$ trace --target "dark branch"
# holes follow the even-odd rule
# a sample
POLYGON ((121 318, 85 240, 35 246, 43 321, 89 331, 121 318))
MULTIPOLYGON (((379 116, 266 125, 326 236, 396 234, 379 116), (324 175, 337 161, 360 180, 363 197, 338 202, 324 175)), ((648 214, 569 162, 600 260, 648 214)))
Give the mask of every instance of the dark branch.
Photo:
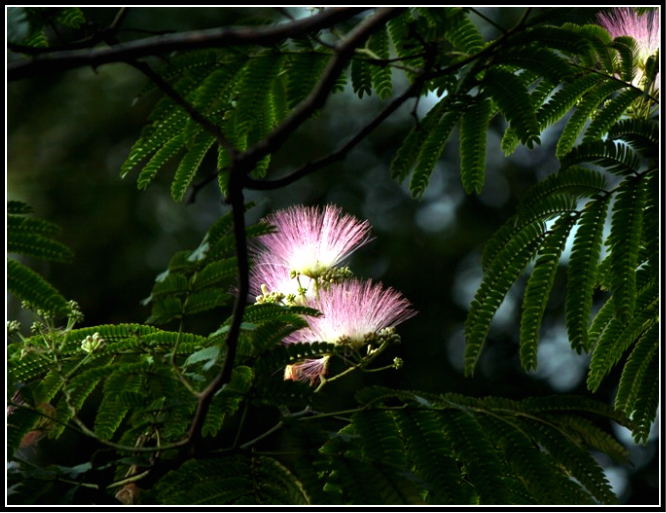
POLYGON ((420 76, 402 95, 396 98, 388 105, 368 124, 339 149, 326 156, 306 164, 296 171, 285 177, 269 181, 265 180, 256 180, 248 176, 245 178, 245 187, 250 189, 259 190, 271 190, 280 188, 288 185, 320 169, 345 158, 348 153, 355 147, 406 101, 419 93, 423 85, 424 81, 420 76))
POLYGON ((225 352, 221 370, 212 382, 199 394, 196 411, 188 433, 188 438, 191 442, 194 454, 200 450, 201 429, 212 400, 216 392, 220 390, 223 385, 230 382, 237 348, 241 325, 249 291, 249 266, 244 217, 244 202, 242 178, 245 174, 242 169, 235 168, 235 160, 232 159, 230 168, 229 191, 227 200, 232 209, 233 221, 233 230, 236 247, 236 254, 238 266, 238 291, 234 304, 232 315, 232 321, 225 342, 225 352))
POLYGON ((358 47, 376 30, 405 9, 402 8, 378 8, 373 15, 365 20, 349 33, 345 39, 335 47, 336 53, 330 60, 317 85, 305 99, 266 137, 244 153, 239 158, 243 168, 249 171, 265 156, 275 152, 297 128, 309 118, 315 111, 323 106, 339 75, 344 69, 358 47))
POLYGON ((96 67, 108 63, 132 60, 147 56, 179 51, 228 45, 255 44, 263 45, 276 43, 290 37, 298 37, 308 33, 330 27, 347 20, 366 9, 364 8, 331 8, 313 16, 295 21, 268 27, 232 27, 165 35, 119 44, 112 47, 86 50, 65 51, 26 59, 7 65, 7 80, 12 81, 55 72, 59 72, 83 66, 91 66, 96 67))

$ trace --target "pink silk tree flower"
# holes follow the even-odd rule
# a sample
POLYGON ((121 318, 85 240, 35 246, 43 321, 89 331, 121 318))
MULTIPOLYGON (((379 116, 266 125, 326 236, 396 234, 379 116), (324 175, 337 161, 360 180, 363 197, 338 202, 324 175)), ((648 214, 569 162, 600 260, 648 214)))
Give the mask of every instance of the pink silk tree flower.
POLYGON ((306 276, 292 276, 287 266, 263 261, 262 257, 258 257, 250 273, 250 294, 259 302, 283 302, 287 304, 298 304, 307 305, 314 299, 317 287, 314 280, 306 276))
POLYGON ((307 381, 312 385, 313 385, 326 374, 329 357, 325 355, 325 357, 314 359, 307 359, 303 362, 286 366, 284 374, 284 380, 307 381))
POLYGON ((308 343, 320 341, 349 345, 354 349, 358 349, 381 334, 382 330, 392 328, 415 315, 408 300, 392 288, 384 288, 381 283, 353 279, 321 289, 316 300, 310 305, 321 312, 321 316, 308 319, 309 326, 290 335, 285 342, 301 342, 308 343))
POLYGON ((284 268, 287 275, 303 275, 315 280, 342 262, 357 249, 370 241, 370 225, 368 221, 361 221, 350 215, 342 213, 339 207, 328 204, 325 208, 297 206, 273 213, 265 218, 266 222, 276 227, 276 232, 259 237, 253 248, 260 275, 262 265, 268 264, 284 268))
MULTIPOLYGON (((622 36, 629 36, 636 41, 638 67, 643 69, 648 58, 655 54, 659 49, 660 42, 659 31, 659 25, 655 17, 654 11, 639 15, 635 8, 627 7, 613 9, 607 12, 597 14, 598 23, 607 30, 613 39, 622 36)), ((638 72, 633 84, 640 87, 643 77, 643 72, 638 72)))
MULTIPOLYGON (((409 302, 398 292, 391 288, 384 288, 381 283, 364 282, 354 279, 319 289, 316 299, 310 304, 322 313, 321 317, 308 318, 309 327, 294 332, 284 340, 288 343, 308 343, 323 341, 347 345, 356 350, 367 344, 376 342, 384 336, 398 337, 392 332, 392 328, 415 315, 409 302)), ((308 381, 313 384, 327 373, 328 356, 318 359, 309 359, 304 362, 287 366, 285 370, 285 379, 308 381)))

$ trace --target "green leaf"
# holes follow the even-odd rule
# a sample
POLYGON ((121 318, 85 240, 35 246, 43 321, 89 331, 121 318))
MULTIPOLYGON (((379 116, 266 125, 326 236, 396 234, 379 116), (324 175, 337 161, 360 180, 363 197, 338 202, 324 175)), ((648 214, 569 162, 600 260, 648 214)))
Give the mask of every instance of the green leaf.
POLYGON ((608 433, 586 418, 578 415, 570 415, 554 414, 552 415, 545 415, 544 419, 552 424, 557 426, 578 444, 592 450, 602 452, 612 457, 616 462, 623 463, 628 463, 629 452, 625 446, 614 438, 608 433))
POLYGON ((659 128, 657 123, 651 120, 637 119, 623 119, 619 121, 609 129, 608 138, 615 140, 621 140, 627 143, 644 157, 654 159, 658 158, 659 136, 659 128))
POLYGON ((558 428, 541 421, 526 418, 520 423, 523 429, 550 453, 556 463, 561 465, 591 493, 601 504, 614 504, 618 501, 613 494, 607 479, 603 471, 588 452, 575 443, 571 443, 570 438, 558 428))
POLYGON ((583 140, 584 143, 590 141, 597 140, 607 133, 610 128, 642 94, 640 90, 631 88, 623 91, 617 96, 607 102, 601 110, 596 112, 590 124, 586 130, 583 140))
MULTIPOLYGON (((404 63, 414 69, 423 68, 424 62, 420 50, 419 43, 413 37, 413 28, 414 22, 411 10, 406 10, 398 16, 391 18, 388 23, 388 31, 390 35, 393 46, 398 57, 404 59, 404 63)), ((405 72, 411 81, 417 76, 413 71, 409 70, 405 72)))
MULTIPOLYGON (((391 79, 392 73, 391 67, 387 65, 375 65, 373 69, 371 66, 371 80, 374 90, 378 97, 382 100, 389 98, 393 95, 393 87, 391 79)), ((381 59, 389 59, 389 40, 386 28, 375 31, 370 37, 368 41, 368 48, 381 59)))
POLYGON ((179 202, 183 199, 185 192, 191 183, 202 162, 204 157, 215 141, 215 137, 211 134, 207 132, 202 132, 196 140, 180 163, 171 186, 171 193, 174 200, 179 202))
POLYGON ((189 116, 180 108, 175 108, 165 118, 157 120, 147 128, 150 128, 142 137, 138 139, 131 149, 128 157, 121 167, 121 177, 125 176, 143 160, 166 144, 174 144, 174 139, 178 134, 182 132, 189 116))
POLYGON ((82 11, 77 7, 65 7, 67 8, 62 8, 55 18, 56 22, 70 28, 78 28, 82 25, 86 23, 86 19, 82 11))
POLYGON ((576 143, 577 139, 583 128, 593 116, 599 106, 607 97, 625 86, 620 82, 609 79, 594 86, 577 104, 576 109, 568 121, 557 143, 556 154, 558 158, 561 158, 569 153, 576 143))
MULTIPOLYGON (((580 57, 581 54, 591 53, 592 49, 589 39, 582 34, 579 26, 566 26, 561 27, 539 24, 520 31, 513 34, 511 40, 514 44, 519 45, 528 43, 540 45, 551 49, 560 51, 575 57, 580 57)), ((552 17, 553 12, 547 14, 552 17)))
POLYGON ((6 429, 7 443, 7 455, 8 461, 13 459, 14 454, 19 447, 23 438, 35 425, 41 417, 38 413, 31 410, 32 409, 18 407, 7 416, 7 425, 6 429))
POLYGON ((466 347, 465 352, 465 375, 471 375, 490 327, 492 319, 508 291, 533 256, 544 236, 544 228, 541 222, 533 222, 517 230, 506 245, 490 263, 483 280, 476 293, 471 305, 465 324, 466 347))
POLYGON ((651 280, 639 293, 636 299, 636 310, 634 316, 624 321, 617 317, 612 318, 600 336, 591 359, 587 383, 590 390, 597 391, 602 379, 606 376, 627 350, 651 324, 657 322, 659 297, 656 280, 651 280))
POLYGON ((456 109, 449 112, 443 116, 437 125, 430 130, 422 144, 416 165, 409 186, 413 198, 421 197, 424 193, 435 165, 441 154, 452 131, 462 114, 461 110, 456 109))
POLYGON ((475 192, 480 195, 485 180, 486 154, 486 136, 491 115, 491 101, 487 99, 480 99, 462 115, 460 130, 461 176, 463 186, 468 194, 475 192))
POLYGON ((476 53, 483 49, 484 45, 483 37, 477 27, 470 21, 469 16, 464 10, 455 8, 447 8, 445 12, 447 15, 445 19, 446 27, 446 38, 457 48, 467 53, 472 54, 476 53))
POLYGON ((47 282, 39 275, 27 267, 8 257, 7 262, 7 290, 23 301, 27 302, 35 308, 39 309, 59 315, 65 314, 70 310, 66 299, 51 285, 47 282))
POLYGON ((174 319, 180 319, 183 314, 183 307, 180 299, 172 296, 167 296, 154 302, 152 307, 151 314, 145 323, 154 324, 165 324, 174 319))
POLYGON ((116 367, 112 365, 113 357, 105 355, 98 355, 92 357, 86 365, 85 370, 77 374, 67 385, 67 391, 68 399, 62 396, 56 405, 56 415, 57 421, 49 436, 52 438, 58 438, 63 432, 67 424, 75 414, 79 412, 86 400, 101 381, 107 377, 114 371, 116 367))
POLYGON ((549 176, 528 190, 518 206, 518 216, 522 219, 534 218, 536 212, 543 211, 541 205, 549 198, 556 196, 568 197, 572 200, 592 197, 605 192, 607 185, 606 177, 600 172, 576 166, 571 166, 549 176))
POLYGON ((648 370, 652 364, 652 360, 657 358, 659 347, 659 339, 658 334, 659 328, 659 324, 655 322, 650 327, 641 337, 634 347, 623 369, 615 401, 616 407, 622 409, 628 413, 632 413, 636 401, 639 396, 637 392, 640 388, 647 375, 648 370))
POLYGON ((214 289, 204 289, 193 293, 188 297, 188 301, 184 306, 184 313, 187 315, 198 313, 226 305, 231 298, 231 295, 220 290, 212 288, 214 289))
POLYGON ((552 96, 544 105, 542 105, 537 113, 537 118, 542 130, 554 124, 567 114, 587 92, 601 82, 608 79, 598 74, 588 74, 582 76, 571 82, 565 84, 557 91, 552 96))
POLYGON ((392 416, 389 412, 373 410, 365 410, 352 415, 352 424, 356 432, 360 436, 363 449, 363 456, 367 459, 390 464, 400 468, 404 467, 405 461, 399 433, 392 416))
POLYGON ((183 133, 179 132, 165 143, 151 158, 143 168, 140 173, 137 179, 137 185, 138 189, 145 189, 154 178, 160 169, 184 147, 183 133))
POLYGON ((146 364, 141 363, 121 367, 108 377, 104 384, 104 397, 98 408, 94 428, 95 434, 104 440, 110 440, 120 425, 130 408, 127 396, 133 392, 139 397, 146 399, 140 392, 144 392, 141 374, 147 370, 146 364))
POLYGON ((586 66, 596 68, 598 64, 601 64, 602 69, 610 75, 614 73, 616 65, 616 55, 612 49, 612 41, 610 36, 606 29, 598 25, 589 24, 580 26, 576 26, 572 24, 565 24, 565 28, 571 28, 578 31, 584 35, 594 50, 594 54, 590 56, 595 60, 585 63, 586 66))
POLYGON ((636 272, 643 219, 646 199, 644 181, 640 177, 627 180, 619 186, 612 209, 611 230, 607 243, 610 250, 610 275, 616 315, 624 320, 628 320, 633 314, 636 297, 636 272))
MULTIPOLYGON (((242 92, 237 99, 235 122, 239 134, 248 134, 266 106, 271 93, 273 80, 276 80, 282 68, 283 56, 270 53, 265 53, 256 56, 249 60, 243 72, 236 89, 242 92)), ((239 150, 245 149, 238 146, 239 150)))
POLYGON ((431 131, 440 124, 440 120, 450 107, 451 101, 448 96, 441 100, 429 110, 424 119, 413 128, 405 139, 395 156, 391 164, 391 177, 401 182, 406 178, 413 167, 421 152, 423 146, 431 131))
MULTIPOLYGON (((34 209, 29 205, 23 202, 19 201, 11 200, 7 200, 7 214, 11 214, 20 215, 32 213, 34 212, 34 209)), ((51 224, 45 221, 43 222, 51 224)))
POLYGON ((636 66, 635 65, 635 61, 638 51, 636 42, 631 36, 618 36, 613 42, 612 47, 616 49, 620 56, 620 78, 627 83, 632 83, 634 79, 636 66))
POLYGON ((459 505, 464 503, 465 489, 469 487, 463 481, 457 462, 453 457, 436 412, 423 410, 406 410, 402 412, 396 412, 395 415, 398 426, 405 441, 407 456, 414 462, 416 474, 424 481, 429 492, 429 504, 444 504, 459 505))
POLYGON ((539 76, 543 77, 556 84, 566 81, 572 73, 572 69, 564 59, 546 48, 539 46, 518 46, 500 54, 493 61, 494 64, 506 64, 511 65, 534 72, 539 76))
POLYGON ((39 233, 24 230, 11 226, 8 221, 7 248, 7 252, 10 253, 36 257, 41 259, 62 262, 69 262, 73 256, 71 250, 65 245, 51 239, 45 237, 39 233))
POLYGON ((237 366, 233 371, 230 383, 224 386, 219 394, 214 397, 202 428, 202 434, 205 436, 215 436, 222 426, 225 417, 229 415, 233 415, 238 409, 242 401, 251 388, 254 375, 252 369, 246 366, 237 366))
POLYGON ((540 130, 530 98, 523 80, 517 75, 500 66, 494 66, 487 71, 483 81, 484 89, 493 99, 516 133, 521 143, 532 149, 535 144, 540 144, 540 130))
POLYGON ((297 105, 310 94, 321 74, 325 68, 331 55, 325 55, 318 53, 296 53, 287 57, 288 61, 287 64, 289 71, 286 76, 287 84, 287 88, 288 108, 293 108, 297 105))
POLYGON ((554 281, 560 258, 569 234, 577 218, 573 216, 567 216, 559 219, 549 231, 542 245, 539 249, 539 257, 528 280, 523 301, 523 311, 520 326, 520 357, 523 368, 528 370, 537 368, 537 352, 539 329, 542 319, 554 281))
POLYGON ((358 95, 359 98, 363 98, 363 94, 370 96, 372 92, 372 74, 370 68, 370 66, 367 61, 361 58, 352 59, 351 70, 351 79, 353 92, 358 95))
POLYGON ((219 285, 230 278, 234 277, 237 273, 237 263, 235 258, 229 258, 212 262, 207 265, 201 271, 194 275, 191 284, 192 290, 196 290, 219 285))
POLYGON ((585 162, 601 166, 610 172, 621 175, 636 173, 640 166, 640 160, 637 154, 627 146, 620 142, 607 140, 605 141, 590 141, 582 144, 576 147, 569 153, 560 159, 562 168, 585 162))
POLYGON ((593 288, 601 250, 602 237, 610 196, 604 195, 587 203, 582 213, 574 239, 569 262, 567 285, 566 312, 566 322, 570 343, 573 349, 579 352, 590 348, 587 336, 591 313, 593 288))
POLYGON ((493 433, 498 449, 511 470, 519 478, 529 498, 538 504, 565 504, 566 502, 560 494, 560 489, 557 485, 558 472, 554 468, 544 453, 535 448, 534 442, 517 426, 507 419, 485 414, 481 419, 483 424, 487 424, 486 430, 493 433))
POLYGON ((440 418, 446 438, 452 449, 454 455, 465 464, 467 477, 474 487, 479 496, 480 504, 507 504, 505 488, 500 477, 503 473, 502 465, 490 440, 473 414, 463 411, 446 411, 440 413, 440 418))
POLYGON ((307 500, 298 482, 288 469, 272 458, 238 455, 214 459, 200 460, 187 460, 177 471, 172 471, 159 481, 157 485, 156 495, 161 504, 202 505, 222 505, 226 504, 261 505, 305 505, 307 500))

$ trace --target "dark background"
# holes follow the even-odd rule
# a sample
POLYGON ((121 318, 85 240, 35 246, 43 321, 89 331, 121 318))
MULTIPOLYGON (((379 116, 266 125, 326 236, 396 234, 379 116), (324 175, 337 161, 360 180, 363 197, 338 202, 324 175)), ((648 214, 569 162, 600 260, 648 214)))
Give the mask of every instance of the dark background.
MULTIPOLYGON (((531 152, 521 148, 508 159, 498 147, 504 126, 500 123, 489 133, 486 182, 482 194, 467 196, 460 183, 457 133, 453 136, 435 170, 423 200, 412 200, 406 184, 397 184, 389 178, 389 164, 413 123, 411 102, 396 113, 344 160, 284 189, 265 194, 247 191, 246 198, 258 204, 246 217, 251 224, 270 211, 300 203, 308 205, 335 203, 347 212, 371 221, 375 240, 354 254, 349 264, 357 276, 376 279, 401 291, 420 314, 397 328, 403 343, 381 357, 386 365, 397 355, 405 361, 403 370, 361 375, 353 374, 330 387, 342 405, 350 403, 355 389, 375 383, 439 393, 456 392, 474 396, 496 395, 515 399, 559 393, 589 394, 585 386, 586 357, 574 354, 568 345, 563 320, 566 269, 563 263, 544 321, 537 372, 527 373, 520 367, 517 340, 522 293, 521 282, 511 291, 494 321, 474 379, 462 375, 464 344, 463 325, 468 306, 481 279, 480 257, 485 241, 511 215, 528 188, 558 167, 554 154, 557 126, 543 136, 542 145, 531 152)), ((139 302, 149 295, 155 276, 164 270, 173 252, 196 247, 210 224, 227 210, 214 182, 200 192, 193 204, 174 203, 168 191, 175 167, 170 164, 144 192, 135 187, 136 171, 120 180, 119 169, 153 105, 156 95, 133 101, 146 79, 126 64, 110 64, 95 70, 85 68, 9 84, 7 92, 7 197, 31 203, 37 215, 63 227, 60 239, 75 251, 72 265, 29 262, 67 297, 78 301, 86 317, 83 325, 145 321, 150 311, 139 302)), ((349 90, 330 98, 322 114, 296 133, 272 160, 271 174, 279 176, 338 147, 376 114, 383 105, 376 97, 359 99, 349 90)), ((255 17, 281 19, 274 9, 196 8, 132 8, 123 26, 133 29, 186 31, 243 23, 255 17)), ((622 504, 656 504, 658 499, 657 432, 646 447, 634 445, 626 431, 615 426, 613 430, 630 449, 632 466, 619 465, 599 455, 622 504)), ((192 319, 186 329, 206 335, 230 314, 220 309, 216 316, 192 319)), ((511 27, 523 9, 490 8, 481 10, 501 26, 511 27)), ((87 8, 84 13, 103 27, 112 21, 116 9, 87 8)), ((579 22, 592 21, 595 9, 568 9, 566 14, 579 22)), ((596 397, 611 402, 618 376, 611 376, 596 397)), ((32 321, 10 300, 7 318, 19 318, 27 328, 32 321)), ((494 37, 497 31, 479 17, 472 17, 487 37, 494 37)), ((422 117, 436 98, 422 99, 417 112, 422 117)), ((120 41, 145 36, 138 31, 121 32, 120 41)), ((203 173, 215 172, 213 154, 203 165, 203 173)), ((403 77, 393 77, 396 93, 407 85, 403 77)), ((58 442, 57 453, 68 454, 66 439, 58 442)), ((291 9, 292 15, 306 15, 305 9, 291 9)))

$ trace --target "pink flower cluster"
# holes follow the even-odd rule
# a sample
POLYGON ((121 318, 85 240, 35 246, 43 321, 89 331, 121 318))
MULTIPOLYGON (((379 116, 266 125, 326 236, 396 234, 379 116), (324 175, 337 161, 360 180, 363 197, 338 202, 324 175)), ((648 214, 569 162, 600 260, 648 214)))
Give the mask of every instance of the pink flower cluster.
POLYGON ((597 17, 598 23, 607 30, 613 39, 622 36, 628 36, 634 39, 636 43, 638 72, 634 81, 634 85, 641 87, 644 74, 643 72, 647 59, 653 55, 659 50, 660 42, 658 18, 651 12, 639 15, 635 8, 628 7, 612 8, 607 12, 600 13, 597 17))
MULTIPOLYGON (((292 333, 284 343, 323 341, 347 345, 355 351, 380 334, 413 316, 415 312, 410 309, 410 303, 398 292, 381 284, 352 278, 350 269, 340 266, 354 251, 371 240, 369 223, 343 213, 339 207, 329 205, 324 208, 297 206, 271 214, 264 220, 276 228, 276 232, 260 237, 251 248, 255 264, 250 277, 250 287, 258 302, 277 302, 310 306, 320 311, 321 317, 308 317, 309 327, 292 333)), ((285 379, 298 379, 314 383, 326 373, 328 356, 288 366, 285 371, 285 379)))

